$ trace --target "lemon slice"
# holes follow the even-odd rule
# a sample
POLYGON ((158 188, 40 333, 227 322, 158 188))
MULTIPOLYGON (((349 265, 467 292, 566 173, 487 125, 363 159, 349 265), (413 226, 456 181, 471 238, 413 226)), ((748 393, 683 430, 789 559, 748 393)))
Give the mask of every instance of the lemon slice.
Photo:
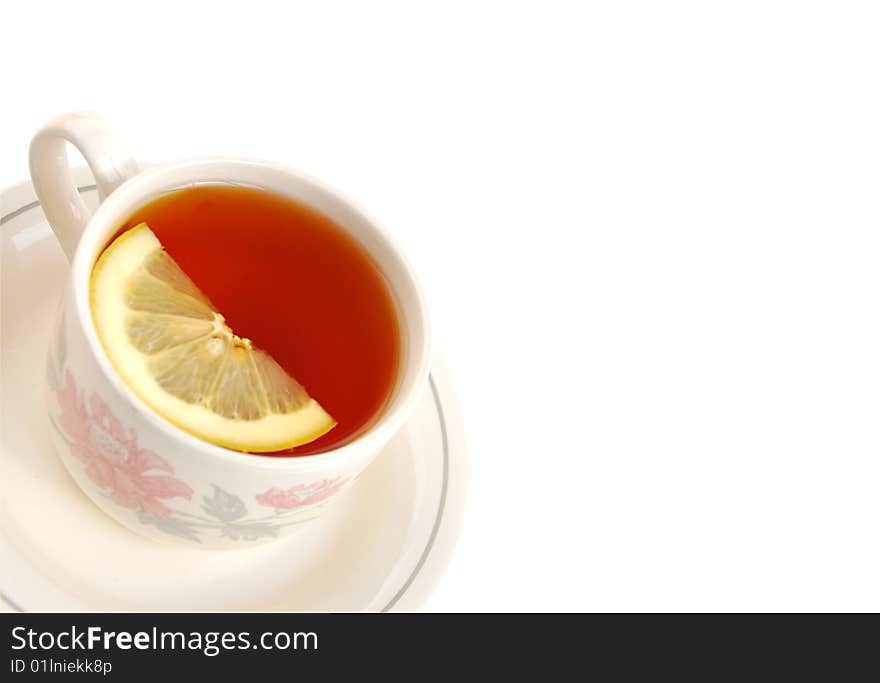
POLYGON ((126 383, 156 413, 185 430, 209 442, 241 451, 260 452, 280 450, 310 442, 330 430, 336 423, 313 398, 265 352, 253 346, 250 340, 236 336, 213 305, 172 259, 146 224, 141 224, 118 237, 101 255, 91 275, 90 301, 94 326, 111 362, 126 383))

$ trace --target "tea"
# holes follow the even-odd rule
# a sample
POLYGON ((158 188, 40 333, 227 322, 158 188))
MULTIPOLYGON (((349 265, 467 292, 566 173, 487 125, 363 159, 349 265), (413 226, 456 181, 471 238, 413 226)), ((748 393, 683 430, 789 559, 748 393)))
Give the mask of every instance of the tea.
POLYGON ((266 455, 302 455, 323 452, 351 441, 368 427, 389 399, 396 380, 400 350, 400 337, 395 304, 385 278, 364 248, 332 220, 302 203, 260 189, 237 186, 205 184, 174 191, 139 209, 123 227, 123 231, 145 221, 169 254, 217 308, 233 330, 267 352, 338 422, 331 431, 308 444, 266 455))

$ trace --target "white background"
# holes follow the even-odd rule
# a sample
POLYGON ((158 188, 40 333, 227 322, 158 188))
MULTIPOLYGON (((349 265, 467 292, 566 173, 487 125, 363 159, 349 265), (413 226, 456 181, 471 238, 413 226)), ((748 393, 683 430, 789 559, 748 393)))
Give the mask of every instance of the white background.
POLYGON ((468 510, 458 551, 428 610, 880 610, 878 412, 880 397, 880 19, 868 3, 829 2, 365 3, 78 2, 5 2, 0 12, 0 187, 25 178, 28 138, 45 119, 68 110, 97 109, 116 124, 140 158, 152 161, 211 154, 241 154, 279 160, 317 175, 356 200, 397 236, 421 275, 432 307, 438 343, 453 372, 466 419, 471 464, 468 510))

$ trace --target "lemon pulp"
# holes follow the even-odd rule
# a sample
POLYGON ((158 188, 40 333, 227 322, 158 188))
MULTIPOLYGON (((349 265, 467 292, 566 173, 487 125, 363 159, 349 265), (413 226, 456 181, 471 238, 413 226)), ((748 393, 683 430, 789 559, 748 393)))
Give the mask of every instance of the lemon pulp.
POLYGON ((310 442, 335 427, 335 420, 268 354, 234 333, 214 306, 172 259, 148 226, 143 223, 121 234, 101 255, 91 274, 90 304, 96 331, 112 364, 129 387, 158 415, 208 442, 241 451, 262 452, 281 450, 310 442))

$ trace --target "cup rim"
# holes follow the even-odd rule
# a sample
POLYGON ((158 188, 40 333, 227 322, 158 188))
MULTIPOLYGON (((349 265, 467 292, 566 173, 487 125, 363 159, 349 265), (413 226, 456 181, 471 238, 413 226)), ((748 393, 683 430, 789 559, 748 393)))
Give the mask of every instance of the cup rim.
POLYGON ((147 421, 170 437, 208 456, 267 469, 296 469, 325 468, 340 460, 351 460, 358 454, 380 449, 402 426, 427 383, 432 355, 432 337, 424 296, 410 263, 397 243, 384 228, 357 204, 319 179, 280 163, 247 157, 229 156, 212 156, 183 160, 147 167, 124 182, 103 200, 90 218, 79 240, 71 264, 71 284, 77 319, 91 353, 108 383, 147 421), (140 186, 169 173, 203 167, 216 169, 231 166, 242 168, 262 167, 290 177, 343 207, 376 235, 397 261, 411 292, 424 341, 420 346, 408 349, 406 364, 399 369, 399 382, 409 366, 415 367, 414 379, 406 395, 391 396, 392 403, 372 426, 346 444, 320 453, 285 456, 276 456, 233 450, 208 442, 166 420, 152 410, 122 379, 111 363, 97 335, 89 307, 88 285, 91 268, 100 248, 98 234, 108 215, 136 209, 137 201, 145 199, 149 194, 138 191, 140 186))

